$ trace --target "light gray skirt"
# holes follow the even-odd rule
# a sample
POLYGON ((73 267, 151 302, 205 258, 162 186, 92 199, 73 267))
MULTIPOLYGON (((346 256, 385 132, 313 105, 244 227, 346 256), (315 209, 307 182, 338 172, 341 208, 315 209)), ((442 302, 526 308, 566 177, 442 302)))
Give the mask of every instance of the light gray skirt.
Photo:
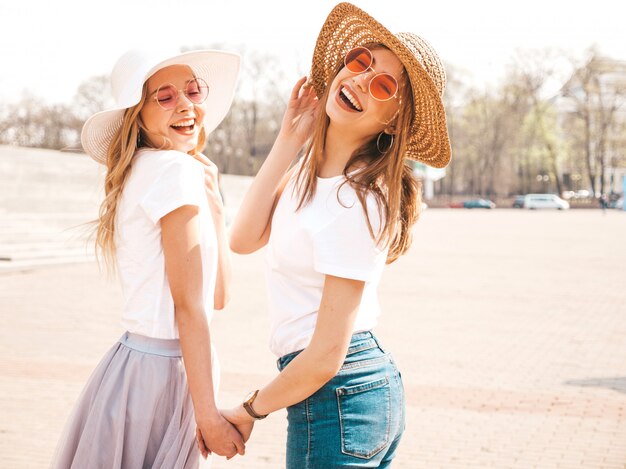
POLYGON ((195 442, 195 418, 178 340, 156 339, 126 332, 108 352, 91 375, 66 425, 51 466, 55 469, 141 469, 145 468, 164 469, 187 469, 199 467, 199 451, 195 442))

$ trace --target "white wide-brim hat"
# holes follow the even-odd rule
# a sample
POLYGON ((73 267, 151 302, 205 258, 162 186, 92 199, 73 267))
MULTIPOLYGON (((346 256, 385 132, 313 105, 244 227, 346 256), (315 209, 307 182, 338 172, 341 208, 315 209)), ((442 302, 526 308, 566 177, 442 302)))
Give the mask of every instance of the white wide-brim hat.
POLYGON ((229 111, 233 98, 240 67, 240 57, 237 53, 213 50, 197 50, 184 53, 173 54, 169 51, 158 50, 132 50, 121 56, 113 68, 111 78, 112 94, 116 104, 114 108, 94 114, 84 124, 81 135, 81 142, 85 152, 102 165, 106 163, 107 151, 114 135, 121 126, 125 110, 139 103, 141 99, 143 84, 158 70, 173 65, 188 65, 195 76, 203 79, 209 85, 209 93, 204 105, 206 111, 203 124, 207 135, 217 127, 229 111))

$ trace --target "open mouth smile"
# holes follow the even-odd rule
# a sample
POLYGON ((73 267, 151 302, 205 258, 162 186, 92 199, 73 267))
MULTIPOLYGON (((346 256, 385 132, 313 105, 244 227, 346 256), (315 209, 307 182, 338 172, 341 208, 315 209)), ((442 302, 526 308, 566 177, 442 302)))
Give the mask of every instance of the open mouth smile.
POLYGON ((349 110, 357 112, 362 112, 363 110, 361 103, 359 101, 348 88, 342 85, 339 90, 338 97, 339 99, 349 110))
POLYGON ((180 121, 169 126, 178 133, 184 134, 188 134, 193 133, 196 125, 195 119, 187 119, 180 121))

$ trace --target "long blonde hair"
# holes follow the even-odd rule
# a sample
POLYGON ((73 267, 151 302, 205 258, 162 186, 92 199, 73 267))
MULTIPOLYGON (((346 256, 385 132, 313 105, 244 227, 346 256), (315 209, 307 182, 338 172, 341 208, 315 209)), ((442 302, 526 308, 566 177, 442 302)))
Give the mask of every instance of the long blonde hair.
MULTIPOLYGON (((413 176, 411 167, 404 157, 411 125, 413 118, 413 92, 406 72, 404 68, 399 81, 398 100, 399 111, 395 117, 393 140, 383 146, 389 147, 382 154, 379 148, 380 143, 378 135, 355 150, 343 171, 347 183, 354 188, 364 211, 371 236, 377 240, 380 245, 389 247, 387 263, 391 263, 407 251, 412 241, 411 229, 419 217, 421 206, 421 183, 413 176), (383 222, 375 234, 367 210, 366 199, 369 193, 373 194, 377 202, 380 218, 383 222)), ((324 111, 329 95, 329 85, 319 99, 322 112, 319 113, 313 134, 303 157, 303 161, 296 178, 300 198, 298 209, 310 202, 315 194, 317 182, 316 176, 324 156, 324 147, 330 120, 324 111)), ((344 65, 340 63, 328 83, 331 83, 344 65)), ((369 44, 368 49, 386 48, 379 44, 369 44)))
MULTIPOLYGON (((96 232, 96 256, 100 262, 100 253, 110 274, 117 269, 115 259, 116 254, 115 237, 117 207, 123 193, 125 183, 130 173, 133 157, 138 149, 142 147, 165 149, 171 145, 171 141, 164 136, 149 133, 141 121, 140 113, 146 102, 147 90, 147 81, 143 86, 142 95, 138 104, 125 110, 120 128, 114 134, 107 151, 106 168, 107 168, 104 183, 105 197, 100 206, 96 232), (155 137, 161 137, 163 142, 158 148, 154 146, 155 137)), ((206 134, 203 127, 200 131, 196 148, 190 154, 201 153, 206 143, 206 134)))

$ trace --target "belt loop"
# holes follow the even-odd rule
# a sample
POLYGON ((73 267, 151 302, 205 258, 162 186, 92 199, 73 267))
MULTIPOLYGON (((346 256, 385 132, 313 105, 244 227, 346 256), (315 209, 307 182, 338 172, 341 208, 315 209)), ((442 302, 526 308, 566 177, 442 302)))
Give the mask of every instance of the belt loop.
POLYGON ((376 343, 379 349, 384 353, 386 353, 386 352, 379 340, 374 334, 372 334, 372 338, 376 343))

